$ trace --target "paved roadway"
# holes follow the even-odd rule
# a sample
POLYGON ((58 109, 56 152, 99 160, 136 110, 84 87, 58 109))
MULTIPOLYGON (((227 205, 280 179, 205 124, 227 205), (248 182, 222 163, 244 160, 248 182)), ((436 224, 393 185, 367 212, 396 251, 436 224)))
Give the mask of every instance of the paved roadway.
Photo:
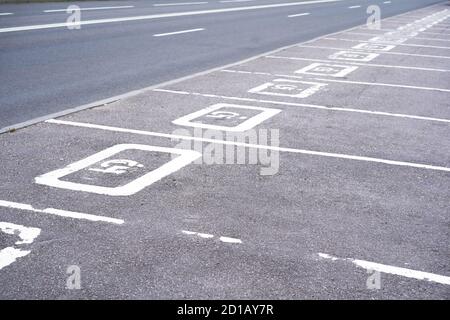
POLYGON ((449 299, 450 271, 449 267, 450 113, 450 37, 450 8, 442 3, 383 20, 380 31, 369 29, 364 25, 294 45, 223 68, 131 94, 103 106, 68 115, 0 135, 0 249, 0 297, 4 299, 31 298, 156 298, 391 299, 449 299), (208 164, 213 149, 220 161, 236 147, 245 148, 245 164, 208 164), (246 134, 259 133, 257 141, 236 142, 224 141, 225 134, 242 130, 246 134), (80 268, 81 289, 67 289, 68 267, 80 268), (258 156, 255 163, 248 159, 257 150, 258 156), (203 127, 215 128, 215 132, 199 130, 203 127), (262 128, 272 134, 268 141, 262 128))
POLYGON ((0 13, 12 15, 0 15, 0 60, 1 85, 0 90, 0 132, 7 127, 20 127, 22 122, 177 78, 233 62, 285 46, 364 23, 367 17, 366 9, 369 4, 378 4, 382 9, 382 16, 386 17, 437 2, 437 0, 397 0, 385 4, 383 0, 350 0, 322 3, 315 1, 297 1, 304 4, 289 6, 280 6, 293 1, 258 0, 245 2, 225 2, 216 0, 194 1, 153 0, 149 1, 130 1, 86 2, 77 3, 83 8, 134 6, 123 8, 82 11, 81 17, 83 21, 173 13, 182 13, 205 10, 205 14, 167 17, 152 19, 85 25, 79 30, 70 30, 63 28, 7 32, 6 28, 65 23, 69 15, 64 12, 43 12, 49 10, 60 10, 66 8, 67 3, 44 3, 21 5, 0 5, 0 13), (201 31, 177 35, 158 37, 154 35, 191 29, 205 29, 201 31), (263 6, 259 9, 223 12, 224 9, 263 6), (178 3, 201 3, 172 6, 160 5, 178 3), (309 16, 288 17, 300 13, 310 13, 309 16), (268 8, 264 6, 273 4, 278 6, 268 8))

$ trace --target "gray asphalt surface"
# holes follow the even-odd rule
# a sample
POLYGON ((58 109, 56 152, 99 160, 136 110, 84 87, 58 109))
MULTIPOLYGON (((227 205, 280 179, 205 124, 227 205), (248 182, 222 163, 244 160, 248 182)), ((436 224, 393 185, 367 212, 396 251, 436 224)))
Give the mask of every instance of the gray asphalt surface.
MULTIPOLYGON (((85 25, 79 30, 70 30, 63 28, 0 33, 0 71, 2 85, 0 89, 0 130, 36 118, 191 74, 230 63, 262 53, 364 23, 367 18, 366 9, 369 4, 379 4, 382 8, 382 16, 386 17, 438 2, 437 0, 398 0, 386 5, 383 0, 347 0, 335 2, 210 14, 91 25, 85 25), (153 37, 157 34, 204 27, 204 31, 169 37, 153 37), (288 18, 288 15, 309 12, 310 16, 288 18), (349 9, 352 5, 361 5, 361 8, 349 9)), ((110 10, 82 11, 81 20, 92 20, 166 13, 182 12, 294 2, 290 1, 261 0, 237 3, 222 3, 216 0, 197 5, 157 7, 153 6, 175 1, 129 1, 85 2, 75 3, 84 8, 111 6, 135 6, 131 8, 110 10)), ((15 14, 0 17, 0 29, 12 27, 66 22, 69 15, 64 12, 43 13, 44 10, 64 9, 68 5, 64 3, 38 3, 23 5, 0 5, 0 12, 15 14)))
MULTIPOLYGON (((365 25, 299 44, 221 69, 148 90, 112 103, 0 135, 0 227, 14 223, 12 235, 0 230, 0 248, 8 247, 31 252, 0 269, 0 298, 151 299, 195 298, 268 299, 449 299, 450 270, 449 266, 450 114, 449 6, 442 4, 423 8, 381 22, 381 30, 367 30, 365 25), (269 149, 275 162, 279 155, 279 168, 274 175, 261 175, 261 169, 268 165, 259 157, 257 163, 233 164, 205 164, 208 149, 223 147, 224 134, 259 113, 253 108, 277 109, 281 111, 260 122, 252 122, 253 129, 279 130, 279 148, 263 139, 244 148, 247 153, 269 149), (219 130, 208 136, 197 137, 193 150, 203 151, 203 161, 188 164, 128 196, 98 195, 99 187, 121 187, 171 161, 170 155, 159 152, 131 149, 97 159, 84 168, 76 167, 76 162, 120 144, 189 149, 190 137, 199 132, 193 126, 214 125, 219 130), (252 109, 226 108, 239 113, 238 119, 196 118, 183 125, 176 120, 215 104, 229 104, 252 109), (141 164, 118 174, 100 173, 104 161, 118 158, 137 161, 141 164), (47 186, 35 178, 68 166, 70 170, 59 181, 82 184, 47 186), (67 289, 67 268, 74 265, 81 269, 81 290, 67 289), (17 243, 20 227, 41 229, 31 243, 17 243), (326 69, 312 69, 312 63, 324 63, 341 69, 356 68, 341 76, 335 76, 326 69), (368 289, 368 269, 381 269, 379 289, 368 289), (403 43, 384 42, 394 29, 396 37, 407 37, 403 43), (351 48, 365 43, 391 47, 351 48), (122 219, 123 223, 114 220, 92 221, 103 217, 122 219), (339 51, 351 51, 355 56, 344 57, 339 51), (411 31, 397 30, 410 23, 411 31)), ((0 251, 0 263, 5 261, 5 251, 0 251)))

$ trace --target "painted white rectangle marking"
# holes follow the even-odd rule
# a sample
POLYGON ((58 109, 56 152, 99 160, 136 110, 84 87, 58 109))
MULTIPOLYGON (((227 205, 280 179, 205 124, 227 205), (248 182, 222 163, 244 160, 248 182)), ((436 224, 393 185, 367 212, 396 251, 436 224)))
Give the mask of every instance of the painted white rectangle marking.
POLYGON ((339 77, 344 77, 359 68, 358 66, 338 65, 333 64, 317 63, 312 63, 312 64, 303 68, 299 70, 295 71, 295 73, 326 76, 339 77))
POLYGON ((123 224, 125 220, 102 216, 90 214, 76 212, 57 209, 52 208, 42 209, 34 209, 31 205, 14 202, 8 201, 0 200, 0 206, 3 207, 14 209, 29 211, 36 213, 41 213, 70 218, 76 219, 87 220, 97 222, 105 222, 117 224, 123 224))
MULTIPOLYGON (((122 9, 133 8, 135 7, 131 5, 129 6, 117 6, 99 7, 94 7, 80 8, 80 11, 88 11, 101 10, 105 10, 122 9)), ((43 12, 47 13, 60 12, 67 12, 67 8, 63 9, 58 9, 44 10, 43 12)))
MULTIPOLYGON (((213 234, 201 233, 192 231, 182 230, 181 231, 182 233, 188 235, 194 235, 204 239, 213 239, 215 236, 213 234)), ((219 239, 219 241, 226 243, 237 244, 241 244, 242 242, 242 240, 235 238, 228 237, 224 236, 220 236, 219 239)))
MULTIPOLYGON (((36 183, 47 186, 77 191, 81 191, 112 196, 127 196, 135 194, 144 188, 172 173, 180 169, 200 157, 201 153, 191 150, 187 150, 135 144, 119 144, 102 151, 65 167, 34 178, 36 183), (61 180, 61 178, 94 165, 125 150, 136 150, 166 153, 179 156, 158 168, 144 174, 128 183, 114 187, 107 187, 61 180)), ((127 166, 121 165, 108 166, 100 164, 105 174, 123 174, 128 175, 127 166)), ((145 171, 141 166, 140 171, 145 171)), ((129 160, 124 161, 135 162, 129 160)))
POLYGON ((396 47, 395 46, 395 45, 382 44, 378 44, 372 43, 362 42, 364 43, 360 43, 352 47, 352 49, 363 50, 382 51, 389 51, 396 47))
POLYGON ((181 34, 194 32, 206 30, 203 28, 197 28, 195 29, 191 29, 178 31, 166 33, 156 34, 152 35, 155 37, 160 37, 165 36, 176 35, 181 34))
POLYGON ((358 5, 353 6, 347 7, 350 9, 360 8, 362 6, 358 5))
POLYGON ((376 271, 380 272, 419 280, 423 280, 443 284, 450 285, 450 277, 446 276, 439 275, 431 273, 420 271, 404 268, 388 265, 362 260, 346 258, 341 258, 333 256, 328 254, 322 253, 317 253, 321 258, 328 259, 332 261, 346 261, 350 262, 359 267, 363 268, 367 270, 376 271))
POLYGON ((195 127, 208 129, 229 131, 238 132, 249 130, 282 111, 278 109, 231 104, 219 103, 187 115, 177 119, 171 122, 177 125, 195 127), (231 120, 232 126, 226 126, 222 124, 227 120, 231 120), (244 112, 250 112, 250 115, 244 115, 244 112), (220 125, 214 124, 216 122, 220 123, 220 125), (209 123, 204 123, 207 121, 212 121, 209 123))
POLYGON ((379 56, 379 54, 373 53, 358 52, 348 51, 340 51, 333 54, 328 57, 330 59, 340 60, 355 61, 368 62, 379 56))
POLYGON ((0 232, 2 232, 11 235, 17 235, 21 240, 16 241, 14 247, 7 247, 0 250, 0 270, 16 261, 17 259, 28 255, 31 251, 27 250, 23 250, 22 245, 31 244, 40 233, 41 229, 37 228, 27 227, 20 225, 4 222, 0 222, 0 232))
POLYGON ((0 17, 1 16, 13 15, 13 13, 6 12, 4 13, 0 13, 0 17))
POLYGON ((389 36, 376 36, 378 37, 374 37, 368 40, 370 42, 382 42, 393 43, 398 44, 406 42, 408 39, 403 37, 401 38, 389 36))
POLYGON ((391 1, 385 1, 382 3, 387 4, 391 4, 391 1))
POLYGON ((305 98, 315 93, 328 84, 321 83, 301 81, 284 79, 276 79, 271 82, 265 83, 249 90, 247 92, 263 95, 267 95, 287 97, 296 98, 305 98))
POLYGON ((288 18, 303 16, 307 16, 311 14, 309 13, 300 13, 298 14, 288 15, 288 18))

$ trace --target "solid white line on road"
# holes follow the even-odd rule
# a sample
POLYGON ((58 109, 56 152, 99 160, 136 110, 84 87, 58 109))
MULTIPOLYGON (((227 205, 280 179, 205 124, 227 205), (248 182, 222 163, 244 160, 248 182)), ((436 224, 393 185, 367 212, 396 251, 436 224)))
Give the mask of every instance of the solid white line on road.
MULTIPOLYGON (((412 39, 417 40, 423 40, 438 41, 442 41, 449 42, 450 40, 450 39, 433 38, 419 37, 415 37, 412 39)), ((373 38, 374 34, 373 33, 369 33, 351 32, 344 32, 342 33, 349 34, 357 35, 372 36, 373 38)))
MULTIPOLYGON (((429 58, 446 59, 450 59, 450 56, 431 55, 421 54, 404 53, 396 52, 375 51, 379 54, 380 54, 400 55, 405 56, 424 57, 429 58)), ((304 45, 298 45, 298 47, 307 48, 327 49, 328 50, 340 50, 357 51, 359 50, 350 48, 348 49, 344 48, 330 47, 324 46, 304 45)), ((371 51, 369 50, 364 50, 367 51, 371 51)))
POLYGON ((304 16, 310 15, 310 13, 300 13, 298 14, 288 15, 289 18, 295 17, 304 16))
POLYGON ((4 13, 0 13, 0 17, 1 16, 13 15, 13 13, 10 13, 6 12, 4 13))
MULTIPOLYGON (((367 63, 362 63, 346 61, 345 63, 347 64, 361 66, 375 67, 390 68, 402 69, 417 70, 425 71, 442 72, 450 72, 450 69, 440 69, 420 67, 403 66, 395 65, 387 65, 367 63)), ((321 59, 304 58, 298 57, 290 57, 282 56, 268 55, 270 56, 265 56, 266 58, 277 59, 299 60, 304 61, 309 61, 318 62, 329 63, 331 64, 336 63, 336 61, 321 59)))
MULTIPOLYGON (((333 111, 351 112, 360 113, 374 115, 395 117, 418 120, 431 121, 435 121, 439 122, 450 123, 450 119, 435 118, 429 117, 412 115, 404 114, 393 113, 378 111, 374 111, 362 109, 349 108, 337 107, 332 107, 320 105, 297 103, 286 102, 280 101, 264 100, 249 98, 235 97, 219 95, 197 93, 186 93, 188 94, 209 97, 231 100, 233 100, 271 104, 300 107, 333 111)), ((179 92, 174 90, 156 89, 152 90, 158 92, 163 92, 179 94, 187 94, 184 92, 179 92)), ((51 119, 46 121, 52 121, 51 119)))
MULTIPOLYGON (((446 92, 450 93, 450 89, 437 88, 416 86, 393 84, 374 82, 353 81, 347 80, 328 79, 312 77, 310 78, 316 81, 321 81, 339 83, 354 84, 358 85, 377 86, 389 87, 409 89, 431 91, 446 92)), ((242 72, 238 70, 231 70, 225 69, 221 72, 238 73, 243 73, 261 75, 267 75, 275 77, 293 78, 298 79, 304 79, 300 76, 289 75, 283 74, 277 74, 257 72, 247 72, 249 71, 242 72)))
POLYGON ((157 7, 170 6, 174 6, 191 5, 206 4, 209 2, 187 2, 183 3, 168 3, 154 4, 153 6, 157 7))
POLYGON ((341 258, 327 254, 323 253, 317 253, 321 258, 330 260, 335 261, 350 262, 357 266, 368 270, 381 272, 419 280, 424 280, 441 284, 450 285, 450 277, 446 276, 404 268, 388 265, 373 262, 362 260, 347 258, 341 258))
POLYGON ((159 37, 173 35, 188 33, 193 32, 201 31, 206 30, 203 28, 199 28, 195 29, 183 30, 174 32, 158 34, 154 34, 153 36, 155 37, 159 37))
MULTIPOLYGON (((132 6, 119 6, 101 7, 96 7, 80 8, 80 11, 84 11, 103 10, 120 9, 133 8, 135 7, 131 5, 132 6)), ((58 9, 44 10, 43 12, 47 13, 60 12, 67 12, 67 8, 63 9, 58 9)))
MULTIPOLYGON (((108 126, 85 123, 52 119, 46 121, 46 123, 96 129, 113 132, 118 132, 136 134, 140 135, 162 137, 172 139, 181 139, 228 145, 239 146, 251 148, 256 148, 281 152, 286 152, 316 156, 321 156, 349 160, 363 161, 391 165, 409 167, 420 169, 425 169, 439 171, 450 172, 450 168, 438 166, 416 163, 391 160, 369 157, 344 154, 317 151, 291 148, 285 147, 278 147, 267 145, 262 145, 238 142, 234 141, 215 139, 202 138, 193 136, 178 135, 140 130, 108 126)), ((154 89, 154 91, 162 92, 164 89, 154 89)), ((289 105, 289 103, 279 102, 277 103, 280 104, 289 105)), ((331 108, 323 107, 326 109, 333 109, 331 108)), ((245 99, 248 100, 256 100, 254 99, 245 99)), ((215 95, 207 95, 211 97, 215 95)))
POLYGON ((387 4, 391 4, 391 1, 385 1, 382 3, 387 4))
POLYGON ((258 1, 256 0, 223 0, 218 2, 223 3, 232 3, 243 2, 247 2, 258 1))
POLYGON ((353 6, 347 7, 350 9, 360 8, 362 6, 358 5, 353 6))
POLYGON ((76 23, 70 22, 35 25, 31 25, 14 27, 0 28, 0 33, 11 32, 35 30, 54 28, 63 28, 75 25, 89 25, 109 23, 120 22, 146 20, 172 17, 187 16, 200 15, 221 13, 245 11, 262 9, 266 9, 313 4, 339 2, 346 0, 313 0, 311 1, 293 2, 273 4, 241 7, 226 8, 206 10, 193 11, 170 13, 166 13, 150 15, 126 17, 106 19, 84 20, 76 23))
MULTIPOLYGON (((427 48, 440 49, 445 49, 450 50, 450 47, 446 46, 433 46, 429 45, 413 44, 408 44, 402 43, 400 44, 395 44, 396 46, 400 46, 419 47, 427 48)), ((328 40, 340 41, 355 42, 364 43, 373 44, 373 42, 367 41, 350 39, 340 38, 336 38, 327 37, 321 39, 328 40)))
POLYGON ((125 220, 101 216, 63 210, 51 208, 44 209, 42 210, 33 208, 31 205, 13 202, 8 201, 0 200, 0 207, 4 207, 9 208, 21 210, 31 211, 37 213, 42 213, 64 217, 68 217, 69 218, 86 220, 98 222, 105 222, 117 224, 123 224, 125 220))

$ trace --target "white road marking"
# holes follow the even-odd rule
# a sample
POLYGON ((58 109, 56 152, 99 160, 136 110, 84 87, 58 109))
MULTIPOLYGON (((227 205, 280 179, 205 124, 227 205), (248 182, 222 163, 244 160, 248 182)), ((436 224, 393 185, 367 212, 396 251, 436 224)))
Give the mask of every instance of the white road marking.
MULTIPOLYGON (((403 69, 416 70, 428 71, 439 72, 450 72, 450 69, 440 69, 420 67, 405 66, 393 65, 387 65, 367 63, 362 63, 352 62, 348 61, 347 64, 355 65, 360 66, 374 67, 391 68, 403 69)), ((331 60, 317 59, 307 58, 295 57, 277 56, 273 55, 269 55, 264 57, 274 59, 287 59, 292 60, 311 61, 327 63, 334 63, 336 62, 331 60)))
POLYGON ((222 103, 219 103, 187 115, 172 121, 172 123, 177 125, 195 127, 216 130, 220 130, 236 132, 241 132, 249 130, 277 114, 282 111, 278 109, 257 107, 222 103), (222 124, 226 118, 221 117, 221 111, 223 116, 231 116, 233 120, 237 118, 238 120, 240 115, 236 112, 236 108, 240 112, 239 110, 254 110, 259 112, 250 118, 246 117, 237 125, 230 127, 231 126, 209 124, 204 121, 194 121, 203 116, 216 118, 220 117, 222 124), (222 110, 229 110, 224 114, 222 110), (235 112, 230 113, 230 110, 234 110, 235 112))
POLYGON ((321 258, 330 260, 335 261, 350 262, 357 266, 367 270, 376 271, 389 274, 420 280, 424 280, 441 284, 450 285, 450 277, 426 272, 420 271, 404 268, 388 265, 362 260, 347 258, 341 258, 337 257, 327 254, 321 253, 317 253, 321 258))
MULTIPOLYGON (((207 239, 211 239, 215 237, 215 236, 211 234, 195 232, 193 231, 181 230, 181 232, 187 235, 193 235, 197 236, 201 238, 207 239)), ((243 243, 242 242, 240 239, 222 236, 220 238, 219 236, 219 241, 226 243, 239 244, 243 243)))
MULTIPOLYGON (((189 16, 210 14, 245 11, 263 9, 277 8, 284 7, 306 5, 310 4, 323 3, 340 2, 346 0, 310 0, 312 1, 293 2, 273 4, 239 7, 215 9, 195 11, 168 13, 138 16, 116 18, 106 19, 84 20, 77 22, 77 25, 89 25, 110 23, 119 22, 134 21, 183 16, 189 16)), ((14 27, 0 28, 0 33, 9 32, 24 31, 45 29, 52 28, 65 28, 74 24, 70 22, 63 23, 56 23, 35 25, 31 25, 14 27)))
MULTIPOLYGON (((423 54, 402 53, 396 52, 379 52, 379 54, 383 54, 398 55, 407 56, 424 57, 429 58, 446 59, 450 59, 450 56, 429 55, 423 54)), ((298 46, 298 47, 311 48, 323 49, 334 50, 346 50, 343 48, 330 47, 322 46, 300 45, 298 45, 298 46)), ((340 51, 343 52, 347 52, 345 51, 340 51)))
POLYGON ((191 5, 206 4, 209 2, 187 2, 181 3, 182 2, 178 3, 166 3, 154 4, 153 6, 157 7, 172 6, 176 6, 191 5))
MULTIPOLYGON (((216 139, 211 139, 188 136, 153 132, 148 131, 131 129, 93 124, 60 120, 52 119, 45 122, 49 123, 96 129, 113 132, 119 132, 150 136, 163 137, 171 139, 182 139, 194 141, 199 141, 213 143, 246 147, 251 148, 256 148, 281 152, 288 152, 292 153, 335 158, 348 160, 352 160, 377 163, 391 165, 409 167, 419 169, 423 169, 447 172, 450 172, 450 168, 438 166, 416 163, 391 160, 362 156, 317 151, 274 146, 245 143, 240 142, 216 139)), ((324 109, 332 109, 328 108, 324 107, 324 109)), ((286 105, 288 103, 281 103, 286 105)))
POLYGON ((358 5, 353 6, 347 7, 350 9, 360 8, 362 6, 358 5))
POLYGON ((248 90, 249 93, 253 93, 262 95, 277 96, 296 98, 305 98, 310 96, 314 94, 327 85, 328 84, 320 83, 310 82, 285 79, 276 79, 271 82, 268 82, 248 90))
POLYGON ((42 175, 35 178, 35 182, 38 184, 65 189, 88 192, 112 196, 130 196, 140 191, 144 188, 179 170, 203 155, 199 152, 191 150, 178 149, 136 144, 118 144, 69 165, 64 168, 53 171, 42 175), (73 173, 87 168, 125 150, 133 150, 166 153, 177 156, 158 168, 144 174, 124 185, 120 185, 115 187, 107 187, 61 180, 61 178, 73 173))
MULTIPOLYGON (((295 73, 313 75, 329 76, 336 77, 344 77, 359 68, 358 66, 337 65, 335 64, 313 63, 299 70, 295 71, 295 73)), ((226 69, 222 71, 227 71, 226 69)))
MULTIPOLYGON (((441 49, 445 49, 450 50, 450 47, 444 46, 445 47, 439 46, 422 45, 418 44, 407 44, 404 43, 400 44, 396 44, 396 46, 402 46, 417 47, 430 48, 441 49)), ((359 42, 362 44, 369 43, 369 44, 373 42, 371 42, 362 40, 358 40, 339 38, 322 38, 325 40, 345 41, 350 42, 359 42)), ((353 49, 365 49, 361 46, 358 47, 360 48, 358 48, 355 46, 354 45, 353 49)), ((392 45, 391 47, 396 47, 392 45)), ((370 50, 372 49, 368 49, 366 50, 370 50)))
POLYGON ((306 16, 311 14, 309 13, 300 13, 298 14, 288 15, 288 18, 303 16, 306 16))
MULTIPOLYGON (((131 5, 129 6, 118 6, 100 7, 94 7, 80 8, 80 11, 88 11, 99 10, 103 10, 122 9, 133 8, 135 7, 131 5)), ((45 10, 43 12, 47 13, 60 12, 66 12, 67 10, 67 8, 63 9, 59 9, 45 10)))
POLYGON ((395 45, 379 44, 371 42, 360 42, 360 43, 352 47, 351 49, 356 50, 362 50, 381 51, 389 51, 395 48, 397 46, 395 45))
POLYGON ((87 220, 97 222, 105 222, 117 224, 123 224, 125 220, 102 216, 83 213, 69 211, 51 208, 44 209, 42 210, 33 208, 31 205, 8 201, 0 200, 0 207, 3 207, 15 209, 29 211, 36 213, 43 213, 63 217, 71 218, 76 219, 87 220))
POLYGON ((172 35, 176 35, 181 34, 194 32, 206 30, 203 28, 197 28, 195 29, 183 30, 174 32, 158 34, 155 34, 152 36, 157 37, 168 36, 172 35))
MULTIPOLYGON (((389 112, 373 111, 362 109, 347 108, 337 107, 331 107, 311 104, 295 103, 279 101, 263 100, 250 98, 234 97, 219 95, 198 93, 194 92, 188 94, 194 95, 217 98, 230 100, 245 101, 269 104, 273 104, 285 106, 291 106, 308 108, 317 109, 348 112, 353 112, 367 114, 385 116, 396 117, 419 120, 430 121, 434 121, 441 122, 450 123, 450 119, 435 118, 429 117, 420 116, 404 114, 390 113, 389 112)), ((153 91, 159 92, 176 93, 178 92, 173 90, 157 89, 153 89, 153 91)), ((48 120, 45 122, 59 121, 61 120, 48 120)))
POLYGON ((380 55, 377 53, 358 52, 354 51, 348 51, 342 50, 344 51, 339 51, 333 54, 328 57, 330 59, 342 60, 346 61, 367 62, 368 62, 374 59, 380 55))
MULTIPOLYGON (((0 222, 0 231, 12 235, 19 235, 20 240, 14 243, 18 246, 25 244, 31 244, 34 240, 40 233, 41 229, 37 228, 27 227, 20 225, 4 222, 0 222)), ((22 248, 9 247, 0 250, 0 270, 16 261, 19 258, 28 255, 31 251, 20 249, 22 248)))
POLYGON ((230 3, 243 2, 247 2, 258 1, 256 0, 223 0, 218 2, 223 3, 230 3))
MULTIPOLYGON (((391 87, 409 89, 422 90, 431 91, 446 92, 450 92, 450 89, 437 88, 429 87, 414 86, 406 85, 394 84, 375 82, 366 82, 360 81, 342 80, 332 79, 316 78, 312 78, 313 80, 320 81, 325 81, 339 83, 344 83, 361 85, 374 86, 378 86, 391 87)), ((265 75, 277 77, 302 78, 295 76, 291 75, 279 74, 266 73, 265 75)), ((228 72, 243 73, 238 70, 223 70, 224 72, 228 72)), ((250 72, 244 72, 250 74, 261 74, 261 72, 256 73, 250 72)))
POLYGON ((1 16, 13 15, 13 13, 6 12, 4 13, 0 13, 0 17, 1 16))
POLYGON ((391 4, 391 1, 385 1, 382 3, 387 4, 391 4))
MULTIPOLYGON (((433 38, 419 37, 414 37, 414 39, 423 40, 437 41, 441 41, 450 42, 450 39, 433 38)), ((367 33, 351 32, 342 32, 347 34, 362 35, 372 36, 375 34, 371 33, 367 33)))

